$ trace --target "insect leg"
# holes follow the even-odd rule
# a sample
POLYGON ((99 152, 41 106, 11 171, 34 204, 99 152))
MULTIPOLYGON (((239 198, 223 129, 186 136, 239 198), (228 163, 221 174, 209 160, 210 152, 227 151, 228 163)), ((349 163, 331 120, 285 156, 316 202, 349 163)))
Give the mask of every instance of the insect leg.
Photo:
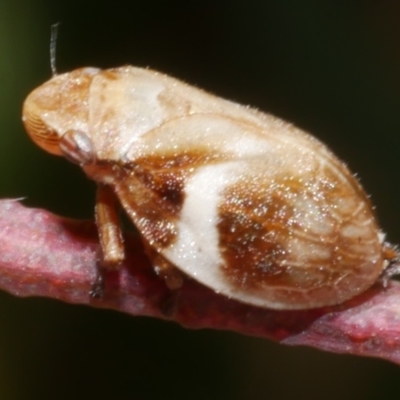
POLYGON ((144 240, 144 244, 146 252, 152 263, 154 269, 157 275, 163 278, 166 284, 169 289, 174 290, 178 289, 184 284, 184 279, 182 273, 169 261, 150 246, 144 240))
POLYGON ((117 211, 117 200, 115 195, 111 188, 105 185, 98 184, 96 198, 96 207, 95 212, 96 218, 96 222, 98 230, 102 253, 102 258, 101 263, 104 268, 109 269, 117 268, 125 258, 125 255, 123 241, 120 224, 117 211))

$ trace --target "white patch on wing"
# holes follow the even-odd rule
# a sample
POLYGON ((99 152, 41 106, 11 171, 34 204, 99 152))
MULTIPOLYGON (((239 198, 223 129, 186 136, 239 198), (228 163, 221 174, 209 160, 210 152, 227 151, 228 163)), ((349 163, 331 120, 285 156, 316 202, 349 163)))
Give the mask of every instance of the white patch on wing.
POLYGON ((218 205, 221 201, 221 194, 225 188, 234 182, 238 174, 238 169, 243 168, 243 163, 233 162, 231 163, 217 164, 203 167, 198 169, 185 185, 185 198, 178 225, 178 236, 173 245, 163 251, 164 255, 181 270, 201 282, 217 291, 227 284, 220 277, 220 267, 223 262, 218 245, 219 241, 217 228, 218 218, 218 205))
POLYGON ((107 154, 107 158, 120 160, 139 137, 160 125, 163 120, 164 113, 158 98, 159 94, 166 88, 163 81, 159 79, 154 79, 154 74, 140 68, 127 67, 118 75, 120 79, 109 79, 108 75, 100 73, 94 78, 90 87, 89 102, 90 100, 89 117, 91 133, 95 140, 101 158, 103 153, 107 154))

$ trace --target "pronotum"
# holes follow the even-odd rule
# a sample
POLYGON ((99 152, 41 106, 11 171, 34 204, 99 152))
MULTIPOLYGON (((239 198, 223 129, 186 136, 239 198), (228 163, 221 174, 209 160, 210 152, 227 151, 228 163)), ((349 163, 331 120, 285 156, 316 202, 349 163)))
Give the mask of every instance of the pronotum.
POLYGON ((23 107, 23 122, 33 141, 48 152, 63 156, 82 167, 87 176, 97 182, 96 218, 103 257, 102 265, 109 268, 117 267, 124 258, 124 249, 116 209, 120 204, 139 231, 155 269, 171 287, 179 287, 185 279, 194 279, 221 294, 245 303, 273 309, 302 309, 338 304, 366 290, 384 273, 388 278, 399 269, 397 251, 384 241, 368 198, 360 185, 343 163, 315 138, 278 118, 214 96, 168 76, 151 70, 127 66, 106 70, 84 68, 55 76, 28 95, 23 107))

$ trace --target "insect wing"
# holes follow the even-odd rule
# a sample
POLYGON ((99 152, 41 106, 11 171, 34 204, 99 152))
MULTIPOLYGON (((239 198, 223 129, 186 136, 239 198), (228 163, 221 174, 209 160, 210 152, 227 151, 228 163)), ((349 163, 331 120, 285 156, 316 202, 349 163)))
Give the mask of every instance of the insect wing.
POLYGON ((365 283, 376 279, 382 268, 381 241, 368 200, 360 202, 359 184, 352 178, 348 179, 343 173, 343 166, 327 152, 317 155, 304 146, 303 136, 290 142, 253 124, 218 115, 204 114, 174 119, 145 134, 131 146, 124 158, 124 171, 115 184, 115 190, 122 204, 150 247, 188 275, 219 292, 245 302, 270 308, 304 308, 337 303, 366 289, 365 283))

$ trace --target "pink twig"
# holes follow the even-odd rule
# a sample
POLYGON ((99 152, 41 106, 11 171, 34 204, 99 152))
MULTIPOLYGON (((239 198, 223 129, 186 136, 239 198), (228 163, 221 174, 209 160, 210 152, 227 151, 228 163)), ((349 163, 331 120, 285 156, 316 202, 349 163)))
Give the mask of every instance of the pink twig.
POLYGON ((109 308, 135 315, 146 315, 175 321, 189 328, 229 329, 240 333, 268 338, 287 344, 312 346, 328 351, 378 357, 400 364, 400 284, 392 281, 386 290, 379 283, 362 295, 335 307, 302 311, 278 311, 263 309, 242 304, 219 295, 188 278, 181 289, 174 291, 168 290, 163 281, 157 277, 143 251, 140 238, 134 235, 126 235, 125 242, 128 257, 121 270, 108 273, 105 277, 105 294, 100 300, 90 297, 89 292, 96 278, 96 268, 98 244, 96 228, 92 221, 77 221, 56 216, 46 211, 26 208, 14 200, 0 200, 0 288, 18 296, 38 296, 49 297, 72 303, 86 304, 94 307, 109 308))

